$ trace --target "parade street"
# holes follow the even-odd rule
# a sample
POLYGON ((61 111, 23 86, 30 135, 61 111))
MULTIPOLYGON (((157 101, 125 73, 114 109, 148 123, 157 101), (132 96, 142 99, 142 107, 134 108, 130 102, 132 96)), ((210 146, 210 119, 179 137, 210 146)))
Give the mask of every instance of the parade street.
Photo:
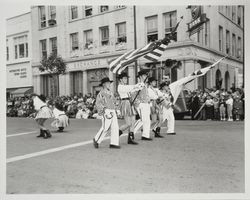
MULTIPOLYGON (((95 193, 177 193, 244 193, 244 122, 202 121, 181 120, 176 122, 176 129, 177 135, 167 135, 163 133, 167 129, 162 128, 162 134, 165 138, 153 138, 153 141, 141 141, 141 133, 135 134, 135 139, 140 145, 127 145, 127 135, 121 136, 120 141, 121 149, 109 149, 109 140, 105 140, 98 149, 93 148, 92 140, 101 126, 101 121, 96 119, 84 120, 71 119, 70 125, 63 134, 52 130, 52 139, 37 138, 38 129, 34 120, 26 118, 7 118, 7 194, 36 194, 45 193, 49 194, 66 193, 86 194, 95 193)), ((50 127, 51 120, 47 120, 46 126, 50 127)), ((124 121, 119 121, 120 125, 124 121)))

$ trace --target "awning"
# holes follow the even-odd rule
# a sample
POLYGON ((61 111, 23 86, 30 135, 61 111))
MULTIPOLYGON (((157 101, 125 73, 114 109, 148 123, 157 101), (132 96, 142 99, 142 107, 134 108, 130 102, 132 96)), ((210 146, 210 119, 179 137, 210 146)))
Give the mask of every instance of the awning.
POLYGON ((32 92, 32 88, 30 87, 26 88, 21 88, 17 89, 11 93, 13 96, 22 96, 26 94, 28 94, 32 92))

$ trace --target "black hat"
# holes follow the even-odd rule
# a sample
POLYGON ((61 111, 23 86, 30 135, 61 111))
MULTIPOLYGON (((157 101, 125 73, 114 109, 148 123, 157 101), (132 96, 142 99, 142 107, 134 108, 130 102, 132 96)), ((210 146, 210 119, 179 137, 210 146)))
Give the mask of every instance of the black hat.
POLYGON ((150 77, 149 79, 148 77, 148 83, 152 83, 153 81, 157 81, 154 77, 150 77))
POLYGON ((100 84, 98 85, 101 86, 105 83, 108 82, 112 83, 110 82, 114 82, 112 81, 107 77, 106 77, 102 79, 100 84))
POLYGON ((169 86, 169 83, 167 82, 162 82, 160 85, 160 89, 161 89, 166 86, 169 86))
POLYGON ((122 79, 124 77, 128 77, 129 78, 128 74, 124 72, 125 73, 122 73, 118 75, 118 79, 122 79))
POLYGON ((43 102, 46 102, 46 98, 45 95, 42 94, 38 96, 43 102))
POLYGON ((137 77, 139 77, 143 75, 147 75, 148 74, 150 70, 146 69, 141 69, 143 70, 139 71, 137 77))

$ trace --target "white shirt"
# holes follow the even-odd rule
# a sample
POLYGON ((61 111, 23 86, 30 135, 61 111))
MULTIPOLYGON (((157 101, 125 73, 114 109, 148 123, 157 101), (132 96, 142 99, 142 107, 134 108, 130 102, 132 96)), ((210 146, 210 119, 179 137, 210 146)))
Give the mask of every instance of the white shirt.
POLYGON ((232 106, 233 104, 233 100, 234 99, 230 98, 226 101, 226 104, 228 104, 232 106))
POLYGON ((159 97, 163 97, 164 95, 158 88, 148 87, 148 94, 151 100, 155 100, 159 98, 159 97))
POLYGON ((38 96, 35 96, 33 100, 33 103, 35 110, 41 110, 39 109, 43 106, 47 106, 47 104, 41 100, 38 96))
POLYGON ((136 86, 137 85, 125 85, 119 84, 118 87, 118 89, 117 89, 121 99, 126 98, 130 97, 129 96, 129 93, 132 92, 136 91, 138 90, 136 86))
POLYGON ((54 108, 53 111, 53 113, 56 119, 60 118, 59 117, 59 115, 64 114, 66 113, 63 111, 61 111, 56 108, 54 108))

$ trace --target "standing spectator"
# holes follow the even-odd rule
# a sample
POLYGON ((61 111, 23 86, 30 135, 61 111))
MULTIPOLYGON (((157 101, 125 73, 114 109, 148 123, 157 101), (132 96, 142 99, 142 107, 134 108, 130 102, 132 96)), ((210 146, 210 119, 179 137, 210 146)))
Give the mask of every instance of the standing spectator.
MULTIPOLYGON (((204 106, 202 110, 200 111, 200 115, 199 120, 206 120, 206 113, 205 106, 204 106)), ((205 104, 206 98, 205 92, 203 95, 201 92, 200 101, 200 109, 203 105, 204 104, 205 104)))
POLYGON ((236 121, 239 121, 243 113, 243 103, 241 99, 240 100, 240 96, 236 96, 233 102, 233 112, 235 116, 236 121))
POLYGON ((206 100, 205 103, 206 115, 207 119, 212 120, 213 118, 214 108, 214 104, 213 100, 210 95, 208 95, 206 100))
POLYGON ((214 120, 220 120, 220 117, 219 104, 218 96, 217 96, 213 98, 213 101, 214 105, 213 103, 214 109, 214 120))
POLYGON ((221 95, 221 97, 219 103, 220 116, 220 120, 223 121, 227 120, 226 119, 225 115, 226 117, 226 104, 225 100, 224 95, 221 95))
POLYGON ((191 98, 191 114, 192 120, 196 119, 194 117, 196 113, 197 113, 199 109, 199 105, 200 103, 199 98, 197 94, 197 92, 193 92, 193 96, 191 98))
POLYGON ((228 121, 233 121, 232 113, 233 105, 233 99, 231 94, 229 94, 228 97, 227 101, 226 99, 227 109, 228 121))

